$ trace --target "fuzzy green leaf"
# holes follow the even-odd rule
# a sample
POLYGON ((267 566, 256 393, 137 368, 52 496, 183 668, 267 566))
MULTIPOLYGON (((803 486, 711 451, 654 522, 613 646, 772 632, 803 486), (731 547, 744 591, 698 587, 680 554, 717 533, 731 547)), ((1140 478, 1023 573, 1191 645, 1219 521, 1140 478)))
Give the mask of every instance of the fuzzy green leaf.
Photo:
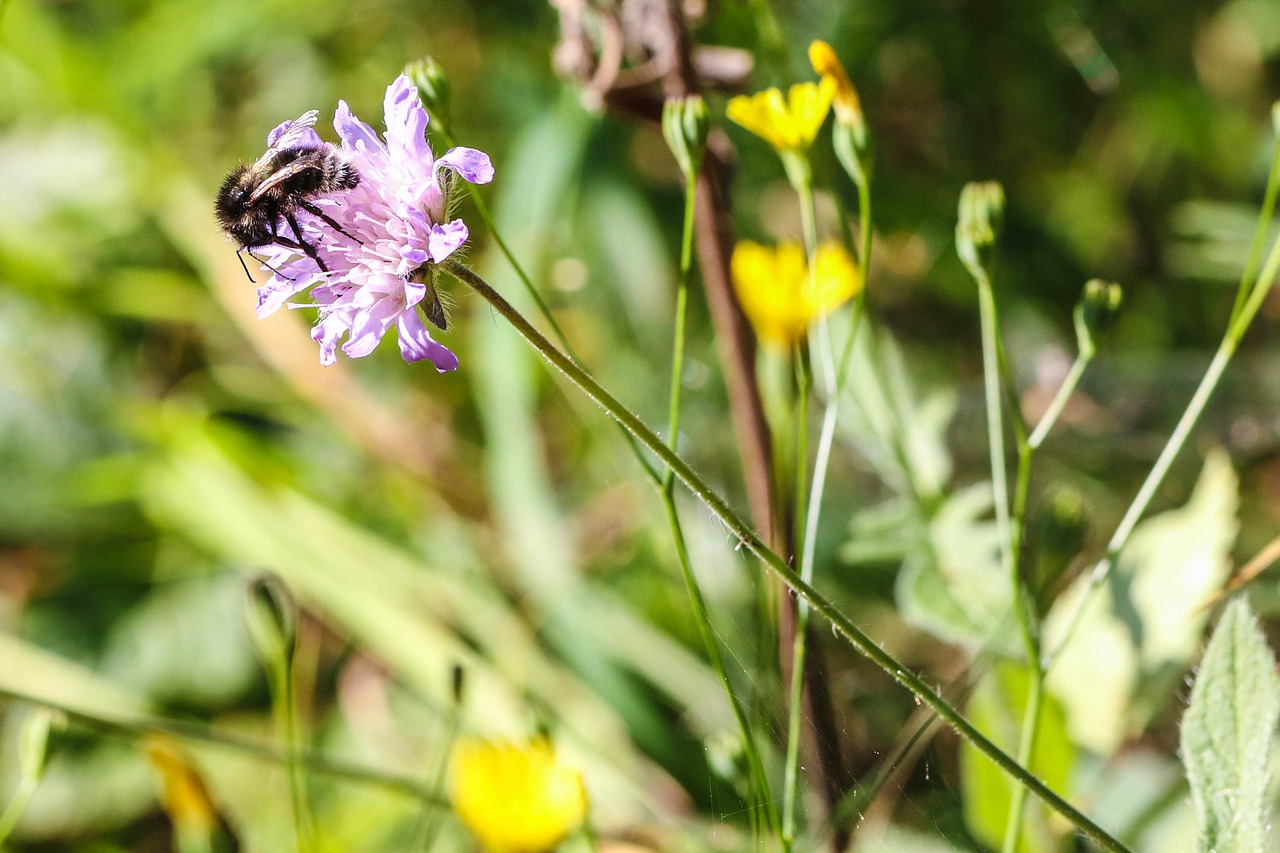
POLYGON ((1227 853, 1264 850, 1266 839, 1265 797, 1268 781, 1268 760, 1275 726, 1280 713, 1280 681, 1275 674, 1275 659, 1243 599, 1229 605, 1209 642, 1182 724, 1181 748, 1191 789, 1198 830, 1197 850, 1227 853))

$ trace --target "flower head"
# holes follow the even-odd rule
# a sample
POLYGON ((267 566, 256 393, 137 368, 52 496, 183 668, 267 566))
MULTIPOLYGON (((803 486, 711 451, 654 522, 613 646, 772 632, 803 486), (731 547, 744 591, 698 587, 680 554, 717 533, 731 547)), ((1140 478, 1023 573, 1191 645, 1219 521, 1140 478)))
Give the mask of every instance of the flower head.
POLYGON ((451 757, 451 780, 449 798, 455 813, 491 853, 547 853, 585 820, 587 801, 580 773, 560 761, 550 743, 542 738, 523 744, 494 743, 466 738, 456 746, 451 757))
POLYGON ((831 80, 833 89, 833 106, 838 121, 854 126, 862 123, 862 112, 860 99, 839 58, 831 46, 826 41, 814 40, 809 47, 809 56, 813 69, 825 80, 831 80))
MULTIPOLYGON (((340 152, 360 175, 356 187, 311 201, 324 217, 301 208, 296 215, 301 234, 293 234, 287 223, 277 223, 278 232, 292 243, 312 246, 325 269, 306 253, 277 243, 258 251, 272 275, 258 291, 258 316, 268 316, 307 288, 320 316, 311 336, 320 346, 322 364, 333 364, 339 344, 348 357, 368 356, 393 326, 405 361, 430 360, 441 373, 457 367, 457 356, 432 338, 417 309, 429 293, 429 265, 441 263, 466 242, 469 230, 461 220, 449 218, 450 185, 455 176, 476 184, 492 181, 493 171, 489 156, 472 148, 453 148, 437 159, 425 138, 428 119, 416 86, 403 74, 389 86, 384 100, 385 140, 352 114, 345 101, 340 101, 333 122, 341 141, 340 152)), ((298 145, 322 144, 312 130, 298 136, 298 145)), ((291 123, 284 123, 268 137, 269 146, 287 132, 291 123)))
POLYGON ((765 140, 780 153, 805 151, 809 148, 830 111, 836 83, 825 76, 820 83, 805 82, 791 86, 785 100, 779 88, 770 88, 754 95, 733 97, 727 104, 726 117, 765 140))
POLYGON ((804 250, 798 243, 784 242, 775 249, 749 241, 738 243, 732 256, 731 269, 734 287, 744 311, 761 340, 770 345, 789 347, 801 340, 815 321, 828 315, 858 292, 862 285, 861 271, 843 247, 837 242, 826 242, 817 249, 814 274, 811 282, 804 250))

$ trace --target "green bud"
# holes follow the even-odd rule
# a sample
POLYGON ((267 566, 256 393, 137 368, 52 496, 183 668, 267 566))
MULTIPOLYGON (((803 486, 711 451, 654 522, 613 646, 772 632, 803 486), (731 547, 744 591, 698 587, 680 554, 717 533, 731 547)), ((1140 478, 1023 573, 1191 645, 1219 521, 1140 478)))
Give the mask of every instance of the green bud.
POLYGON ((1081 296, 1074 310, 1073 316, 1080 353, 1091 356, 1096 352, 1098 339, 1114 325, 1123 301, 1123 291, 1119 284, 1093 279, 1086 283, 1081 296))
POLYGON ((857 122, 837 121, 833 127, 833 146, 839 162, 857 186, 863 187, 868 183, 872 165, 869 134, 859 112, 857 122))
POLYGON ((274 575, 267 574, 252 579, 246 589, 245 610, 246 622, 251 640, 265 663, 272 666, 291 660, 296 646, 298 617, 298 611, 296 603, 280 579, 274 575))
POLYGON ((62 712, 46 707, 37 707, 26 716, 20 728, 18 750, 18 761, 20 777, 24 785, 31 786, 37 784, 44 771, 50 731, 54 726, 62 729, 66 721, 62 712))
POLYGON ((963 189, 960 196, 956 234, 957 251, 962 261, 975 278, 983 278, 989 275, 995 247, 1002 225, 1005 198, 1002 186, 996 182, 969 182, 963 189))
POLYGON ((450 125, 451 84, 442 67, 431 57, 426 57, 406 65, 405 73, 418 88, 424 105, 431 119, 447 132, 450 125))
POLYGON ((705 102, 699 94, 679 98, 669 98, 664 105, 662 123, 663 134, 685 177, 689 179, 699 171, 704 157, 710 125, 705 102))

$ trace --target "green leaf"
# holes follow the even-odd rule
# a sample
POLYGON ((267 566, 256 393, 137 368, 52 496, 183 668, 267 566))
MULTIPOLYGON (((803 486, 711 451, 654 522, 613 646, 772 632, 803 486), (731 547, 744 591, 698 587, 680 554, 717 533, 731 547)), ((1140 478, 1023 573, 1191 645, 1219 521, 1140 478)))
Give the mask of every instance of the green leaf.
MULTIPOLYGON (((1070 641, 1048 675, 1047 686, 1066 708, 1074 742, 1101 754, 1111 754, 1127 736, 1142 730, 1153 718, 1165 710, 1196 649, 1208 618, 1202 603, 1224 582, 1230 570, 1229 553, 1236 534, 1237 479, 1225 451, 1210 452, 1192 495, 1185 506, 1159 514, 1140 524, 1119 556, 1106 589, 1092 596, 1070 641)), ((1054 604, 1045 622, 1046 648, 1057 647, 1068 619, 1088 590, 1089 576, 1080 577, 1054 604)))
POLYGON ((1014 656, 1020 652, 1009 616, 1011 608, 1009 581, 999 564, 998 536, 994 523, 988 519, 993 505, 990 484, 980 483, 948 497, 929 524, 927 539, 905 562, 897 583, 897 599, 905 618, 947 640, 1014 656))
POLYGON ((1198 850, 1231 853, 1235 851, 1259 851, 1265 848, 1267 819, 1264 801, 1268 783, 1268 763, 1275 726, 1280 715, 1280 682, 1275 673, 1275 659, 1243 598, 1229 604, 1209 643, 1182 722, 1181 747, 1191 789, 1198 830, 1198 850))

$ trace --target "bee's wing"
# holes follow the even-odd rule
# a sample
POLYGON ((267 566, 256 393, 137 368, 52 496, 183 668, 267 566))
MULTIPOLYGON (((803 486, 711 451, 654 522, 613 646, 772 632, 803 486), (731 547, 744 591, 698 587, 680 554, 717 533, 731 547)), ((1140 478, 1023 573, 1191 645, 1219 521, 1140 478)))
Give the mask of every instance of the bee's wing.
POLYGON ((318 111, 312 109, 291 122, 287 122, 274 130, 268 140, 268 150, 265 156, 269 156, 274 153, 294 146, 307 135, 318 119, 318 111))
POLYGON ((251 204, 273 188, 293 176, 309 169, 314 169, 318 168, 314 162, 305 160, 296 160, 276 170, 259 182, 250 197, 249 202, 251 204))

